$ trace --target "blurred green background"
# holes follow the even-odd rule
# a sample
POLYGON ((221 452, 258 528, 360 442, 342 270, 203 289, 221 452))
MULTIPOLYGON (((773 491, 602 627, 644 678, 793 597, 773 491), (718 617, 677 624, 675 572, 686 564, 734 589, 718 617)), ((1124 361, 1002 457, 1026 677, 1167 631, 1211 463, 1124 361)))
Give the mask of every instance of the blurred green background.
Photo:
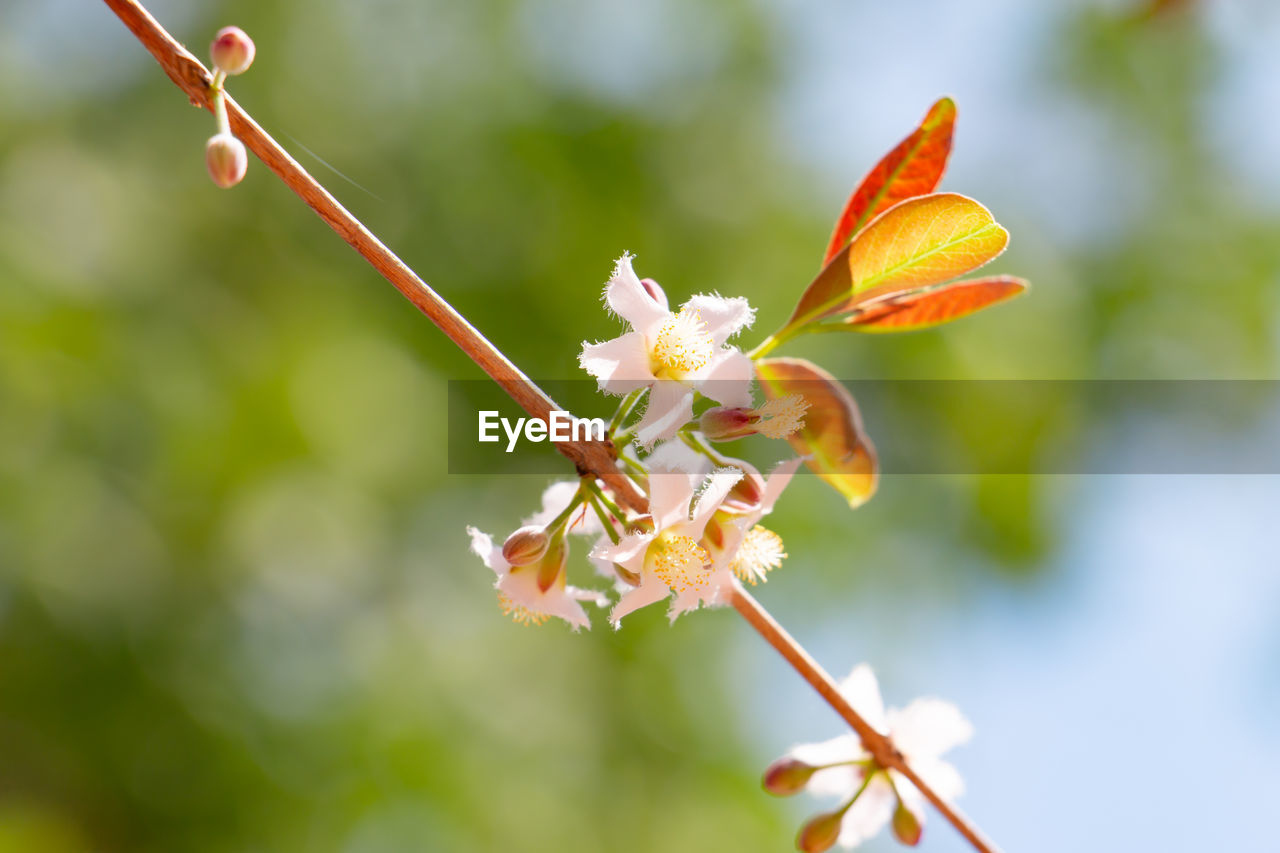
MULTIPOLYGON (((488 572, 467 552, 466 523, 501 536, 535 508, 545 478, 449 477, 443 451, 446 382, 479 372, 255 160, 235 191, 214 189, 201 160, 212 117, 193 108, 101 3, 7 0, 0 10, 0 851, 785 850, 811 803, 776 802, 759 792, 759 770, 793 742, 832 736, 837 722, 729 611, 692 615, 669 627, 659 607, 631 616, 620 632, 516 627, 498 613, 488 572)), ((961 108, 952 170, 942 186, 982 199, 1014 235, 994 269, 1031 278, 1031 296, 942 330, 897 338, 823 336, 787 346, 844 378, 1275 378, 1280 305, 1278 11, 1261 2, 1210 4, 1140 22, 1127 4, 676 2, 551 0, 149 3, 148 7, 200 57, 217 27, 235 22, 257 41, 256 65, 228 86, 237 99, 378 235, 532 376, 575 378, 579 341, 616 334, 597 297, 615 257, 629 249, 676 302, 701 290, 746 295, 760 311, 749 345, 781 323, 812 274, 848 189, 944 93, 961 108)), ((864 658, 878 668, 892 704, 932 691, 955 699, 977 724, 978 740, 956 756, 975 818, 1010 850, 1261 848, 1265 826, 1240 817, 1277 783, 1278 553, 1269 529, 1280 495, 1276 479, 988 477, 888 478, 876 499, 854 514, 814 479, 797 480, 772 521, 793 556, 759 596, 838 674, 864 658), (1173 818, 1189 786, 1204 786, 1200 810, 1173 818), (1236 731, 1211 748, 1196 731, 1236 731)), ((1009 442, 1030 460, 1072 415, 1067 398, 1057 412, 1009 412, 1009 442)), ((935 815, 924 849, 965 849, 935 815)))

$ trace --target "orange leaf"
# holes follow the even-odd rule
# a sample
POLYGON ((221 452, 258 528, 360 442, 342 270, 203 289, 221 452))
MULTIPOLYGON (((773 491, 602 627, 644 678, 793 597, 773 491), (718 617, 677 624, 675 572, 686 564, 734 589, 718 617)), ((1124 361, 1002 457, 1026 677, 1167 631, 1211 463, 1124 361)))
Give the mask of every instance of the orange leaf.
POLYGON ((756 372, 765 397, 771 400, 798 393, 809 403, 803 427, 787 439, 796 452, 807 457, 804 463, 843 496, 854 509, 874 495, 878 480, 878 469, 874 446, 865 434, 857 404, 846 388, 825 371, 805 359, 778 358, 757 360, 756 372))
POLYGON ((871 221, 831 262, 807 288, 787 325, 791 328, 850 310, 856 294, 879 288, 907 289, 925 287, 943 282, 976 269, 1000 254, 1008 243, 1008 234, 981 204, 957 193, 939 193, 903 200, 871 221), (847 274, 838 268, 847 258, 847 274))
POLYGON ((891 288, 881 288, 861 294, 852 305, 852 313, 841 321, 852 330, 867 332, 903 332, 928 328, 958 319, 1021 294, 1030 286, 1026 280, 1012 276, 996 276, 954 282, 932 287, 903 290, 891 288))
POLYGON ((938 193, 906 200, 889 209, 867 226, 850 245, 849 259, 850 273, 854 293, 884 286, 921 287, 943 282, 976 269, 999 255, 1008 244, 1008 232, 996 222, 986 208, 970 198, 955 193, 938 193))
POLYGON ((951 148, 956 112, 955 103, 949 98, 942 98, 932 106, 919 126, 882 159, 863 179, 850 197, 835 227, 824 257, 824 264, 828 263, 860 228, 877 215, 902 200, 932 192, 942 178, 951 148))

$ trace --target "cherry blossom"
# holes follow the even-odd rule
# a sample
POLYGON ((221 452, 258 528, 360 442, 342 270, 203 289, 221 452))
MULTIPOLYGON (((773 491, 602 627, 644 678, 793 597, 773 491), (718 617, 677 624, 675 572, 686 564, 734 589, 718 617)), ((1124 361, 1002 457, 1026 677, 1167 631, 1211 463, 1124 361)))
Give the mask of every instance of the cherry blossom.
POLYGON ((588 601, 604 607, 608 602, 607 598, 598 592, 569 586, 565 569, 567 549, 562 535, 554 539, 544 556, 538 561, 522 566, 513 566, 503 557, 501 545, 495 543, 489 535, 469 526, 466 530, 471 538, 471 549, 496 575, 495 587, 503 611, 519 624, 542 625, 552 617, 564 619, 575 631, 582 627, 589 627, 589 619, 580 602, 588 601))
MULTIPOLYGON (((879 767, 855 734, 845 734, 825 742, 796 746, 766 772, 765 788, 776 794, 790 794, 806 787, 815 795, 839 797, 841 804, 836 810, 813 818, 801 833, 802 850, 823 850, 835 843, 847 849, 856 847, 892 822, 900 840, 915 844, 924 818, 924 798, 913 784, 896 770, 879 767), (838 823, 838 836, 830 832, 833 821, 838 823)), ((903 709, 885 709, 874 674, 868 665, 861 664, 840 685, 841 693, 868 723, 889 737, 918 775, 944 799, 953 799, 963 792, 963 781, 954 767, 940 758, 943 753, 970 740, 974 729, 953 704, 934 698, 917 699, 903 709)))
POLYGON ((662 288, 641 281, 634 273, 631 254, 621 256, 605 289, 605 300, 612 311, 630 324, 631 332, 601 343, 584 342, 580 358, 581 367, 598 380, 600 391, 621 396, 647 387, 649 395, 646 409, 636 428, 636 438, 644 447, 671 436, 692 419, 695 390, 725 406, 744 407, 751 404, 750 384, 753 376, 752 361, 734 347, 726 346, 727 339, 752 323, 754 312, 744 298, 727 298, 716 295, 696 295, 684 303, 678 313, 670 311, 662 288))
POLYGON ((649 463, 649 488, 650 510, 644 529, 624 535, 616 544, 606 539, 599 541, 591 554, 594 560, 620 565, 624 575, 636 581, 621 597, 608 617, 616 626, 622 617, 639 608, 664 599, 674 592, 676 596, 669 613, 672 619, 704 602, 714 602, 722 592, 724 556, 718 562, 701 542, 706 525, 743 473, 739 468, 724 467, 705 472, 692 459, 672 458, 649 463))

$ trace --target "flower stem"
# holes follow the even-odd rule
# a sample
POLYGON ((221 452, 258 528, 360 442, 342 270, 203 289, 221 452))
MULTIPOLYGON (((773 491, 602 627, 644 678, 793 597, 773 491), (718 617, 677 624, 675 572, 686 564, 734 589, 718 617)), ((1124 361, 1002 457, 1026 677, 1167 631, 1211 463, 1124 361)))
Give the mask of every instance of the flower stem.
POLYGON ((637 389, 631 392, 623 398, 609 425, 608 431, 608 435, 612 437, 615 431, 623 424, 647 389, 647 387, 637 389))
POLYGON ((613 544, 618 545, 620 538, 612 523, 612 519, 606 510, 602 506, 596 497, 592 495, 589 502, 591 506, 597 515, 606 533, 609 537, 613 544))
MULTIPOLYGON (((606 510, 609 515, 616 519, 625 527, 627 523, 627 514, 615 502, 608 497, 591 477, 583 477, 582 482, 591 494, 593 504, 606 510)), ((606 528, 610 531, 614 530, 611 524, 606 524, 606 528)))
POLYGON ((561 513, 556 516, 553 520, 546 525, 544 529, 549 533, 553 533, 563 527, 573 513, 583 502, 586 498, 587 494, 580 482, 579 488, 570 502, 561 513))

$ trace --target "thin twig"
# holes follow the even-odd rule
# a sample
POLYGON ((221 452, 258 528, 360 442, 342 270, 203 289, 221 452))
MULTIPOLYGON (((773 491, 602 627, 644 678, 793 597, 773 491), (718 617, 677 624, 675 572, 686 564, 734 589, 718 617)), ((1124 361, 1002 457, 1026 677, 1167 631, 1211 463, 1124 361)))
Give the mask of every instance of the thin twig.
MULTIPOLYGON (((227 95, 224 100, 233 133, 271 170, 351 246, 434 323, 531 416, 548 422, 555 403, 478 331, 354 217, 227 95)), ((768 641, 853 729, 876 761, 906 776, 979 853, 996 853, 997 848, 959 811, 936 794, 907 763, 889 739, 869 725, 840 694, 834 680, 736 581, 731 603, 741 616, 768 641)), ((185 92, 193 104, 212 111, 212 75, 135 0, 103 0, 155 58, 172 81, 185 92)), ((646 512, 647 503, 618 468, 612 442, 557 442, 557 447, 583 475, 595 475, 610 487, 624 506, 637 512, 646 512)))
MULTIPOLYGON (((549 423, 550 413, 558 408, 554 401, 351 214, 252 119, 229 95, 223 96, 233 134, 387 280, 435 324, 531 416, 549 423)), ((176 40, 135 0, 104 0, 194 104, 213 111, 212 74, 176 40)), ((582 473, 591 472, 606 482, 625 504, 641 512, 647 504, 617 468, 612 442, 556 442, 557 449, 582 473)))

